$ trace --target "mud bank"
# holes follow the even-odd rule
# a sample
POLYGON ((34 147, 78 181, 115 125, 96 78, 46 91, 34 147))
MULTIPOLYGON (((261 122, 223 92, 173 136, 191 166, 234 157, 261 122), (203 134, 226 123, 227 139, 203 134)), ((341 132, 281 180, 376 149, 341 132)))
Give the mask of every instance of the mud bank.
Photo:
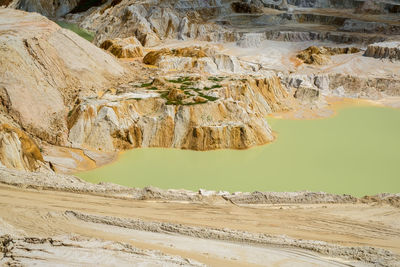
POLYGON ((278 204, 282 203, 289 204, 342 203, 386 203, 400 208, 400 194, 394 194, 384 193, 372 196, 367 196, 359 198, 349 195, 339 195, 322 192, 311 192, 307 191, 299 192, 239 192, 231 193, 224 191, 212 191, 201 189, 197 192, 181 189, 173 189, 165 190, 154 187, 136 188, 127 187, 110 183, 103 183, 93 184, 85 181, 75 176, 67 175, 55 174, 51 172, 45 173, 37 173, 14 170, 0 167, 0 183, 25 188, 30 188, 42 190, 54 190, 78 193, 84 193, 128 199, 141 200, 182 201, 197 202, 220 201, 238 204, 278 204))

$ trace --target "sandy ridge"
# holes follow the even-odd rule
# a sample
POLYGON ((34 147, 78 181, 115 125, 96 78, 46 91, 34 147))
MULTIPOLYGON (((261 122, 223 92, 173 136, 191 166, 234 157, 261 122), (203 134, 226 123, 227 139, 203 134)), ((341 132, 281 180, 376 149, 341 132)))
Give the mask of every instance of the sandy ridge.
POLYGON ((331 244, 321 241, 316 241, 295 239, 285 236, 276 236, 264 234, 259 234, 242 231, 233 230, 225 228, 221 229, 189 226, 178 224, 154 222, 148 222, 138 219, 126 219, 107 216, 102 216, 90 215, 72 211, 66 211, 65 214, 69 216, 73 216, 82 221, 103 224, 138 230, 163 233, 179 234, 194 237, 247 243, 254 244, 271 245, 300 248, 317 252, 329 256, 361 261, 378 265, 387 266, 396 266, 400 261, 400 256, 396 255, 389 251, 384 249, 369 247, 347 247, 331 244))
POLYGON ((8 235, 4 235, 0 237, 0 252, 4 253, 0 261, 4 266, 45 265, 49 266, 54 265, 62 265, 66 266, 70 265, 81 266, 89 264, 92 265, 98 264, 106 265, 109 263, 117 265, 140 264, 146 264, 176 266, 206 266, 203 264, 177 256, 170 256, 158 251, 146 250, 136 248, 128 244, 117 242, 112 242, 91 238, 87 238, 79 236, 51 238, 17 237, 8 235), (68 254, 74 256, 74 258, 68 256, 68 254))

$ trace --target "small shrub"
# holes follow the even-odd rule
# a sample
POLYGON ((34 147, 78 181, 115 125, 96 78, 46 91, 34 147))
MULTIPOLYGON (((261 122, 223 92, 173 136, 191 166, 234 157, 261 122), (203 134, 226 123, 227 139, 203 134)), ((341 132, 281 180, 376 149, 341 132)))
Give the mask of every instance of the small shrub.
POLYGON ((206 90, 209 90, 217 88, 221 88, 223 86, 219 84, 216 84, 210 87, 205 87, 202 89, 206 90))
POLYGON ((206 95, 202 93, 199 93, 199 97, 200 96, 210 101, 215 101, 219 98, 215 97, 206 95))
POLYGON ((152 81, 151 83, 143 83, 141 86, 142 88, 151 86, 152 85, 152 81))
POLYGON ((208 80, 216 82, 220 82, 225 78, 223 77, 214 77, 212 76, 208 78, 208 80))
POLYGON ((168 82, 175 83, 183 83, 185 84, 186 82, 186 85, 190 85, 194 84, 191 82, 190 83, 191 79, 190 77, 179 77, 178 79, 168 80, 168 82), (188 84, 189 83, 191 84, 188 84))

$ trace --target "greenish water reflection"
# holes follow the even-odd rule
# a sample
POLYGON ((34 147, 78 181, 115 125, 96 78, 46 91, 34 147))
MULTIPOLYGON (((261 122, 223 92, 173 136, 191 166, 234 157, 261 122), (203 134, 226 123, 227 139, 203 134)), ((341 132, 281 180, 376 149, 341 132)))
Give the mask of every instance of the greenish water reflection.
POLYGON ((135 149, 122 154, 116 162, 91 171, 79 173, 80 177, 91 182, 105 181, 135 187, 155 186, 163 188, 182 188, 194 190, 201 188, 234 191, 295 191, 304 190, 351 194, 358 196, 383 192, 400 192, 400 110, 375 107, 352 107, 339 110, 338 115, 332 118, 317 120, 293 120, 267 119, 278 135, 278 139, 271 144, 243 151, 225 150, 202 152, 172 149, 135 149))
POLYGON ((83 38, 84 38, 90 42, 92 42, 94 38, 94 33, 92 33, 82 28, 75 24, 63 21, 56 21, 56 22, 59 26, 63 28, 68 29, 74 32, 83 38))

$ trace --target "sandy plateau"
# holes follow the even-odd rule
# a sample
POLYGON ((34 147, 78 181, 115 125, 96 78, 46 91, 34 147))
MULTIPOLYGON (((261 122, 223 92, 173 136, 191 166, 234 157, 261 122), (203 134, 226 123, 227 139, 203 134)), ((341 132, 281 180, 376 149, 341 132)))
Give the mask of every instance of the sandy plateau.
POLYGON ((243 1, 221 0, 198 1, 194 0, 120 0, 88 1, 0 0, 0 265, 5 266, 368 266, 400 266, 400 191, 361 197, 315 192, 218 192, 201 189, 197 192, 181 189, 162 190, 155 187, 131 188, 109 183, 91 184, 72 175, 77 172, 95 168, 109 163, 125 150, 151 147, 172 148, 204 151, 222 149, 241 150, 272 143, 277 135, 265 118, 316 119, 334 116, 337 109, 346 105, 375 105, 398 109, 400 105, 400 2, 396 0, 251 0, 243 1), (71 26, 77 33, 60 27, 55 22, 71 26))

